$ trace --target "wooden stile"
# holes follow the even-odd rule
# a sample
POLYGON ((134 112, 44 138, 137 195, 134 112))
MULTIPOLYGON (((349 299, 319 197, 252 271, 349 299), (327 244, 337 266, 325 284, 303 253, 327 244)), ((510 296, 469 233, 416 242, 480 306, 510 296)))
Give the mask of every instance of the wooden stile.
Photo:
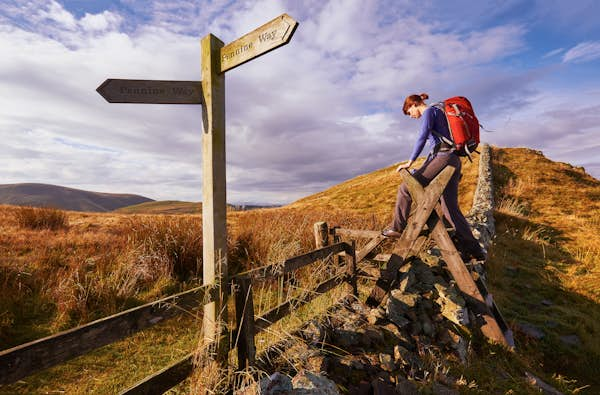
MULTIPOLYGON (((483 334, 491 340, 503 345, 508 346, 507 340, 504 335, 492 313, 487 306, 472 277, 461 258, 443 224, 440 204, 438 202, 436 208, 430 215, 427 220, 427 225, 432 231, 432 236, 442 252, 442 256, 459 289, 466 295, 469 300, 475 300, 477 304, 477 309, 481 311, 484 322, 481 328, 483 334)), ((415 201, 427 200, 428 195, 420 183, 407 172, 403 172, 402 176, 408 187, 409 191, 415 201)))
MULTIPOLYGON (((408 218, 407 225, 397 242, 388 262, 385 271, 377 281, 366 302, 369 306, 374 307, 378 306, 384 299, 396 280, 398 275, 398 270, 406 263, 407 259, 416 253, 421 244, 417 243, 420 233, 439 200, 445 187, 455 171, 454 167, 448 166, 437 175, 425 189, 421 198, 413 197, 413 204, 418 205, 413 214, 408 218)), ((412 176, 408 173, 411 179, 418 183, 412 176)))

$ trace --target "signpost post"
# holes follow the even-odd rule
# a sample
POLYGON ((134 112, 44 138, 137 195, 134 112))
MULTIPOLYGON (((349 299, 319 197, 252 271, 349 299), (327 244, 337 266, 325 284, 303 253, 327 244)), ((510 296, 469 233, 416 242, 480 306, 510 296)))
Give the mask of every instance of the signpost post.
POLYGON ((226 182, 225 119, 225 72, 288 43, 299 23, 286 14, 282 15, 226 45, 211 33, 201 39, 202 69, 202 81, 165 81, 143 80, 109 79, 97 88, 98 93, 111 103, 199 104, 203 104, 203 141, 202 145, 203 161, 203 284, 210 284, 219 287, 219 299, 204 306, 203 326, 205 343, 221 362, 226 360, 228 347, 224 324, 227 320, 227 280, 226 182))

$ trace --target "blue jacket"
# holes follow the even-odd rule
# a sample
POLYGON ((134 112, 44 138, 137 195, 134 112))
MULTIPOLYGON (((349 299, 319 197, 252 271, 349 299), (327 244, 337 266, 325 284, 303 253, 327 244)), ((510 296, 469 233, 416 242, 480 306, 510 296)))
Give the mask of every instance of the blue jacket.
POLYGON ((422 122, 421 128, 411 155, 410 160, 414 161, 421 153, 427 140, 429 140, 429 144, 432 150, 436 145, 441 143, 441 139, 430 131, 433 130, 451 140, 451 136, 449 131, 446 117, 443 111, 436 107, 428 107, 421 116, 422 122))

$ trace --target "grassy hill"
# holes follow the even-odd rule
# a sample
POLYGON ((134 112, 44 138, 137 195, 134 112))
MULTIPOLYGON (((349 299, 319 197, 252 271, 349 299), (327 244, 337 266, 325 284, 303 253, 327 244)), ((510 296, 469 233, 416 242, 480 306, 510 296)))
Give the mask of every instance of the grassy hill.
POLYGON ((117 194, 86 191, 77 189, 47 184, 29 183, 24 183, 20 184, 10 184, 0 185, 0 204, 43 207, 52 207, 65 210, 93 212, 104 212, 111 211, 126 206, 152 201, 152 199, 137 195, 129 194, 117 194))
MULTIPOLYGON (((379 216, 385 216, 390 213, 394 205, 398 186, 401 179, 399 174, 394 171, 399 164, 394 165, 355 177, 349 180, 336 185, 323 191, 298 200, 287 207, 297 209, 303 209, 312 208, 322 210, 347 210, 356 214, 375 214, 379 216)), ((479 160, 479 155, 474 155, 473 162, 462 160, 462 170, 463 178, 459 187, 459 203, 463 212, 468 212, 472 204, 473 196, 476 185, 479 160)), ((422 157, 413 167, 417 168, 424 162, 422 157)))
MULTIPOLYGON (((518 376, 527 369, 566 393, 596 394, 600 391, 600 291, 600 182, 579 168, 549 160, 539 152, 521 148, 492 148, 497 209, 495 213, 497 232, 488 263, 488 285, 506 319, 513 328, 517 345, 516 353, 507 353, 474 341, 473 355, 465 365, 453 364, 450 373, 456 377, 462 376, 469 385, 461 387, 461 393, 538 393, 518 376), (535 339, 526 329, 536 327, 544 336, 535 339)), ((0 284, 0 348, 5 348, 74 326, 191 287, 199 282, 196 264, 201 261, 201 218, 196 215, 166 216, 132 216, 116 213, 68 213, 68 227, 58 230, 30 229, 20 226, 15 215, 20 208, 0 205, 0 284)), ((321 220, 351 228, 380 229, 389 221, 399 179, 393 166, 354 178, 282 208, 228 212, 229 262, 232 271, 277 261, 313 249, 312 223, 321 220)), ((196 346, 196 334, 178 331, 199 325, 192 321, 167 323, 155 331, 144 331, 135 337, 27 378, 17 384, 0 387, 0 394, 61 392, 70 393, 111 393, 164 366, 179 355, 196 346)), ((460 206, 468 212, 476 180, 477 163, 464 162, 460 206)))

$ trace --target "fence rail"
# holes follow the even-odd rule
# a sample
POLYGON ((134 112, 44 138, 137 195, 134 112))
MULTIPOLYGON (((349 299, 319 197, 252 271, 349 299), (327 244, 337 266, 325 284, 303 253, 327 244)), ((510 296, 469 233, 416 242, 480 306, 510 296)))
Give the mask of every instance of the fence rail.
POLYGON ((30 342, 0 352, 0 384, 6 384, 14 382, 33 373, 61 363, 127 337, 135 333, 181 314, 197 307, 203 302, 207 302, 215 297, 216 288, 201 286, 196 288, 127 310, 60 333, 30 342))
MULTIPOLYGON (((288 315, 293 309, 308 303, 320 295, 345 282, 350 284, 356 293, 356 264, 354 243, 342 242, 323 247, 288 259, 281 263, 273 264, 254 269, 232 276, 232 282, 236 287, 236 344, 239 368, 253 364, 255 357, 255 345, 254 336, 288 315), (345 272, 331 277, 299 296, 285 301, 258 317, 254 316, 254 304, 252 298, 252 282, 257 280, 282 277, 315 262, 329 258, 341 253, 345 255, 345 272)), ((213 301, 220 295, 218 287, 205 285, 127 310, 117 314, 50 336, 14 347, 0 352, 0 384, 9 384, 29 375, 87 353, 95 349, 123 339, 137 332, 213 301)), ((143 379, 124 391, 120 394, 160 394, 185 380, 192 373, 194 354, 190 353, 167 367, 143 379)))

